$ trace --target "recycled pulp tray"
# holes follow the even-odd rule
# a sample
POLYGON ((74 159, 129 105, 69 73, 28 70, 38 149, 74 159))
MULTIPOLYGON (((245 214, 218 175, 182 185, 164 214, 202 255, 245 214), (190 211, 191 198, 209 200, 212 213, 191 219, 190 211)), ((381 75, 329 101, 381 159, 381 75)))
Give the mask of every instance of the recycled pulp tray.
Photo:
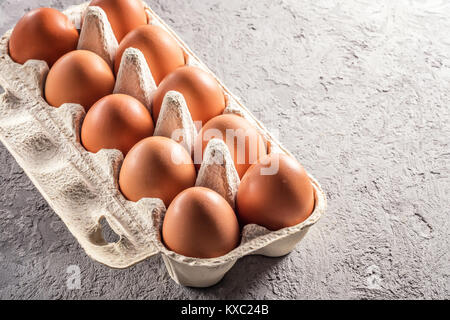
MULTIPOLYGON (((112 268, 126 268, 157 254, 161 254, 170 275, 177 283, 188 286, 207 287, 219 282, 238 259, 246 255, 257 254, 274 257, 288 254, 319 219, 326 209, 326 198, 318 182, 310 175, 315 191, 315 209, 307 220, 295 226, 272 232, 261 226, 248 225, 243 228, 240 246, 224 256, 210 259, 199 259, 182 256, 169 250, 162 244, 160 231, 166 208, 160 199, 143 199, 136 203, 127 201, 119 191, 117 180, 123 156, 119 150, 103 150, 95 154, 86 151, 80 143, 80 129, 85 113, 84 108, 77 104, 66 104, 58 108, 50 107, 42 97, 48 66, 44 61, 31 60, 23 65, 14 63, 8 55, 8 41, 11 34, 11 29, 0 39, 0 84, 6 90, 0 97, 0 139, 91 258, 112 268), (104 217, 112 229, 121 238, 115 243, 107 243, 103 237, 100 222, 104 217)), ((68 8, 65 12, 79 30, 84 18, 78 48, 94 51, 112 65, 117 44, 104 11, 97 7, 88 8, 88 3, 68 8)), ((208 145, 196 184, 208 187, 222 194, 233 207, 239 181, 233 162, 224 142, 214 139, 208 145)), ((131 48, 125 52, 117 79, 115 92, 129 94, 139 99, 148 107, 151 102, 151 93, 156 87, 141 51, 131 48)), ((170 136, 174 129, 180 129, 186 149, 190 149, 197 133, 182 95, 176 92, 169 92, 164 99, 160 117, 155 129, 155 135, 170 136)), ((225 113, 235 113, 249 120, 267 140, 271 152, 285 153, 292 156, 242 104, 218 80, 226 94, 227 106, 225 113)), ((210 73, 204 65, 168 26, 145 4, 150 23, 163 27, 183 47, 188 65, 197 66, 210 73)))

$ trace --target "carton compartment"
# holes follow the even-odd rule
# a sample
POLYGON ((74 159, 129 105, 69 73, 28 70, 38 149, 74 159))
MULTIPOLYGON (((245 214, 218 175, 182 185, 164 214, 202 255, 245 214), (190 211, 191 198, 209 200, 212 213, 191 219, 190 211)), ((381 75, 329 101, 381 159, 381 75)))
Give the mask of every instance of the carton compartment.
MULTIPOLYGON (((241 242, 238 247, 224 256, 212 259, 199 259, 182 256, 167 249, 161 241, 161 228, 166 208, 160 199, 143 199, 136 203, 127 201, 120 192, 117 181, 123 155, 119 150, 102 150, 95 154, 86 151, 80 143, 80 129, 85 113, 84 108, 76 104, 66 104, 57 109, 49 106, 43 98, 43 88, 48 70, 47 64, 42 61, 31 60, 23 65, 15 64, 8 55, 8 40, 12 31, 8 31, 0 40, 0 83, 6 91, 0 96, 0 139, 91 258, 113 268, 126 268, 157 254, 161 254, 171 277, 179 284, 196 287, 208 287, 220 281, 237 260, 245 255, 258 254, 273 257, 287 255, 306 234, 310 227, 318 221, 326 208, 326 198, 318 182, 309 174, 315 190, 315 209, 309 218, 298 225, 276 231, 270 231, 258 225, 248 225, 243 228, 241 242), (116 241, 106 241, 101 228, 106 222, 116 241)), ((68 8, 65 13, 81 31, 78 48, 93 51, 102 57, 112 66, 118 45, 105 14, 99 7, 89 7, 87 3, 68 8)), ((212 139, 208 145, 195 185, 211 188, 223 196, 233 208, 240 181, 228 150, 223 141, 212 139)), ((114 92, 128 94, 136 98, 150 109, 152 93, 156 88, 155 82, 141 52, 133 47, 125 51, 116 81, 114 92)), ((198 131, 193 122, 183 96, 174 90, 165 96, 159 119, 155 126, 155 135, 170 136, 177 129, 179 141, 190 153, 198 131)), ((223 88, 228 103, 224 113, 232 113, 243 117, 252 123, 263 136, 267 142, 269 152, 290 154, 271 134, 210 71, 178 36, 145 4, 149 23, 161 26, 179 43, 185 54, 187 64, 198 67, 212 74, 223 88)))

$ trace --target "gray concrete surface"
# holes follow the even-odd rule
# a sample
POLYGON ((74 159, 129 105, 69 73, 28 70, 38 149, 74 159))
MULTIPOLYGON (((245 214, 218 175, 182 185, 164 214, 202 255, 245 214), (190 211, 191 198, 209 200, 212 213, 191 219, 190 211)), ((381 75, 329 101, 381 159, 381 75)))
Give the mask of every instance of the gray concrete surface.
MULTIPOLYGON (((4 147, 0 148, 0 298, 28 299, 87 298, 197 299, 228 298, 243 299, 266 298, 282 299, 429 298, 439 299, 450 298, 449 230, 450 194, 450 3, 442 1, 379 1, 217 0, 151 0, 150 4, 267 126, 280 132, 280 139, 320 181, 329 198, 329 209, 324 217, 290 255, 283 258, 247 257, 238 262, 221 283, 209 289, 180 288, 169 278, 159 257, 152 258, 127 270, 112 270, 90 260, 43 199, 4 147), (69 265, 78 265, 81 271, 81 290, 70 290, 66 284, 69 265)), ((38 6, 64 7, 83 0, 0 0, 0 33, 13 26, 25 11, 38 6)))

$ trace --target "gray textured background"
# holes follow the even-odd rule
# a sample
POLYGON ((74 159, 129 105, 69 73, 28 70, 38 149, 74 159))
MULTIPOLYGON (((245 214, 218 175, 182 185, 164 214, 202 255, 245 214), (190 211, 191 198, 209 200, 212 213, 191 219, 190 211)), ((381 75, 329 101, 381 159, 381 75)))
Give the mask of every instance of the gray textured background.
MULTIPOLYGON (((148 2, 268 127, 280 131, 280 139, 318 179, 328 195, 329 207, 327 213, 290 255, 283 258, 247 257, 239 261, 220 284, 208 289, 181 288, 168 277, 161 258, 155 257, 127 270, 112 270, 90 260, 6 150, 0 146, 0 298, 145 298, 149 299, 184 298, 281 298, 450 298, 449 228, 450 196, 450 3, 442 1, 320 1, 274 0, 242 1, 153 0, 148 2), (82 285, 80 290, 68 290, 66 269, 71 264, 81 268, 82 285)), ((63 8, 83 0, 0 0, 0 32, 5 33, 27 10, 40 6, 63 8)))

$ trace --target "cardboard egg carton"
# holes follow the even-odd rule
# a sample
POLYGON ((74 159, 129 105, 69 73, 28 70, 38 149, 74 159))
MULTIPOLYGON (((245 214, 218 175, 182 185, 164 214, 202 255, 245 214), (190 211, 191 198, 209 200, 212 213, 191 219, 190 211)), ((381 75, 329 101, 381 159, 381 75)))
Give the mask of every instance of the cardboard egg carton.
MULTIPOLYGON (((297 225, 276 231, 270 231, 258 225, 247 225, 243 228, 241 243, 237 248, 222 257, 209 259, 199 259, 182 256, 169 250, 163 245, 160 232, 166 208, 160 199, 143 199, 136 203, 125 200, 118 187, 118 174, 124 157, 119 150, 102 150, 96 154, 86 151, 80 143, 80 129, 85 113, 84 108, 77 104, 65 104, 58 108, 50 107, 43 98, 43 89, 49 66, 43 61, 31 60, 23 65, 14 63, 8 55, 8 41, 12 31, 8 31, 0 40, 0 85, 6 90, 0 97, 0 139, 91 258, 113 268, 126 268, 157 254, 161 254, 170 275, 177 283, 188 286, 205 287, 217 284, 240 257, 255 254, 276 257, 288 254, 319 219, 326 209, 326 198, 318 182, 310 175, 315 192, 315 209, 308 219, 297 225), (100 221, 104 218, 119 237, 117 242, 109 243, 103 238, 100 221)), ((101 56, 112 66, 118 45, 104 11, 97 7, 89 8, 87 3, 68 8, 65 13, 81 31, 78 48, 94 51, 101 56)), ((240 181, 230 154, 223 141, 214 139, 207 146, 197 180, 196 185, 211 188, 223 196, 234 209, 236 195, 240 181)), ((132 95, 150 108, 152 93, 156 87, 149 68, 140 50, 130 48, 124 53, 114 92, 132 95)), ((186 150, 191 151, 198 131, 192 120, 184 98, 180 93, 172 91, 164 99, 159 119, 155 126, 155 135, 172 137, 175 129, 186 150)), ((218 79, 226 95, 227 101, 226 113, 233 113, 242 116, 252 123, 267 140, 270 151, 290 154, 218 79)), ((149 23, 161 26, 178 42, 185 52, 187 64, 210 72, 204 65, 180 39, 146 4, 149 23)))

